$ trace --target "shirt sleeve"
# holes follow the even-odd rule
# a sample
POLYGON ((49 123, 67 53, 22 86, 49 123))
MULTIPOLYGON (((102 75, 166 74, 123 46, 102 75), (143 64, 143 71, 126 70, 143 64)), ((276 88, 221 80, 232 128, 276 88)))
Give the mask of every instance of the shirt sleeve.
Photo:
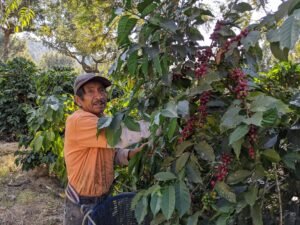
POLYGON ((98 117, 91 114, 89 115, 85 115, 78 118, 75 124, 75 130, 74 135, 76 135, 76 139, 79 145, 85 147, 107 148, 107 141, 104 134, 104 130, 101 131, 98 137, 97 136, 97 129, 98 117))
POLYGON ((122 128, 122 132, 119 143, 115 146, 117 148, 124 149, 131 145, 139 142, 144 138, 148 138, 150 135, 151 134, 149 130, 150 123, 148 122, 143 121, 139 121, 140 127, 140 131, 138 132, 129 130, 128 128, 123 126, 122 128))
POLYGON ((128 155, 130 150, 128 149, 124 149, 116 148, 115 151, 116 149, 115 160, 115 164, 119 165, 124 166, 128 165, 129 161, 128 160, 128 155))

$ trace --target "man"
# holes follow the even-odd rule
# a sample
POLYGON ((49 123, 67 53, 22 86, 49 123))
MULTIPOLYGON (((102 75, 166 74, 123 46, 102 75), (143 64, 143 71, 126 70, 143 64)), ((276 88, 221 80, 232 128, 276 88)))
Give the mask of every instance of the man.
POLYGON ((96 137, 97 129, 97 124, 99 117, 103 116, 107 101, 107 95, 106 88, 110 86, 111 82, 105 78, 88 72, 77 77, 74 84, 75 103, 81 108, 67 118, 65 136, 64 153, 67 171, 68 183, 66 190, 66 195, 64 225, 81 225, 83 220, 83 215, 80 211, 80 205, 85 205, 92 206, 101 201, 109 194, 114 177, 114 163, 121 165, 127 165, 129 160, 135 155, 140 152, 144 145, 130 151, 124 148, 131 144, 136 143, 150 135, 146 123, 141 123, 141 128, 142 132, 134 132, 124 129, 117 149, 110 147, 107 142, 104 131, 100 132, 100 136, 96 137))

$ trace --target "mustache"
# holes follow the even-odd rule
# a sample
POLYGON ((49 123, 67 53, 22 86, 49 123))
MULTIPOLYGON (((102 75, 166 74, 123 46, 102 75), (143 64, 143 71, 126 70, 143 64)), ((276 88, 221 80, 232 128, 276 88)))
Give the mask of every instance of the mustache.
POLYGON ((106 104, 107 102, 107 100, 105 99, 101 99, 93 102, 95 103, 93 104, 98 104, 98 103, 102 104, 106 104))

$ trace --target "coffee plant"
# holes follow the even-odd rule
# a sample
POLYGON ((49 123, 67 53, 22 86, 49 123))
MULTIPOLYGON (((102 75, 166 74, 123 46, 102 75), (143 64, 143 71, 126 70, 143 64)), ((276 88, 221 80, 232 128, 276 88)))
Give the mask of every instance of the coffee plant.
POLYGON ((35 77, 36 92, 37 96, 36 106, 27 110, 27 122, 29 129, 29 134, 21 137, 19 145, 29 150, 23 151, 19 151, 16 153, 17 157, 16 164, 22 164, 22 169, 27 170, 32 169, 42 164, 45 164, 49 166, 50 172, 58 176, 62 182, 66 182, 66 174, 63 153, 63 140, 66 117, 74 111, 75 111, 75 106, 73 100, 73 83, 76 74, 70 68, 51 70, 39 73, 35 77))
POLYGON ((117 40, 121 53, 112 68, 112 76, 115 80, 130 79, 135 83, 130 95, 130 101, 126 108, 112 117, 99 119, 99 129, 106 127, 106 134, 111 145, 115 144, 120 136, 122 123, 138 131, 135 121, 127 119, 131 112, 137 109, 136 116, 151 121, 150 147, 136 157, 130 162, 129 171, 135 181, 133 185, 138 191, 133 203, 137 220, 142 222, 146 215, 151 215, 153 219, 152 224, 214 224, 218 225, 235 224, 297 224, 299 220, 294 212, 286 207, 294 203, 291 200, 293 196, 299 196, 299 175, 300 163, 299 142, 296 137, 299 132, 298 118, 299 104, 298 85, 289 79, 291 73, 297 81, 296 64, 286 68, 286 73, 277 72, 275 78, 263 75, 259 65, 263 58, 263 51, 260 46, 260 40, 267 38, 273 55, 280 61, 288 60, 288 51, 293 48, 299 35, 300 29, 293 29, 293 24, 299 23, 299 1, 291 0, 282 3, 278 11, 265 17, 258 23, 245 26, 241 18, 253 10, 253 6, 245 2, 233 1, 224 9, 211 34, 209 44, 202 44, 203 36, 200 27, 210 23, 214 16, 200 1, 139 1, 123 0, 124 5, 117 9, 113 16, 118 18, 117 40), (294 87, 293 91, 287 92, 284 88, 294 87), (157 130, 162 131, 158 137, 157 130))
POLYGON ((20 135, 28 133, 28 127, 26 121, 26 109, 31 106, 35 105, 35 101, 36 97, 35 92, 34 77, 37 71, 36 65, 30 61, 24 58, 15 58, 5 63, 0 62, 0 112, 0 136, 2 140, 16 141, 20 136, 20 135))

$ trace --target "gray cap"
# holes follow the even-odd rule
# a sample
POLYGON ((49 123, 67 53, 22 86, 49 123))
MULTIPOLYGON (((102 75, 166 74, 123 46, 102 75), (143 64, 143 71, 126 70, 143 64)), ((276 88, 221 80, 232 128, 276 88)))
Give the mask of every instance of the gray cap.
POLYGON ((106 78, 101 76, 97 76, 96 74, 92 73, 85 73, 76 77, 74 84, 74 94, 76 94, 79 88, 83 86, 86 83, 91 80, 100 82, 104 87, 105 88, 111 86, 111 82, 107 79, 106 78))

